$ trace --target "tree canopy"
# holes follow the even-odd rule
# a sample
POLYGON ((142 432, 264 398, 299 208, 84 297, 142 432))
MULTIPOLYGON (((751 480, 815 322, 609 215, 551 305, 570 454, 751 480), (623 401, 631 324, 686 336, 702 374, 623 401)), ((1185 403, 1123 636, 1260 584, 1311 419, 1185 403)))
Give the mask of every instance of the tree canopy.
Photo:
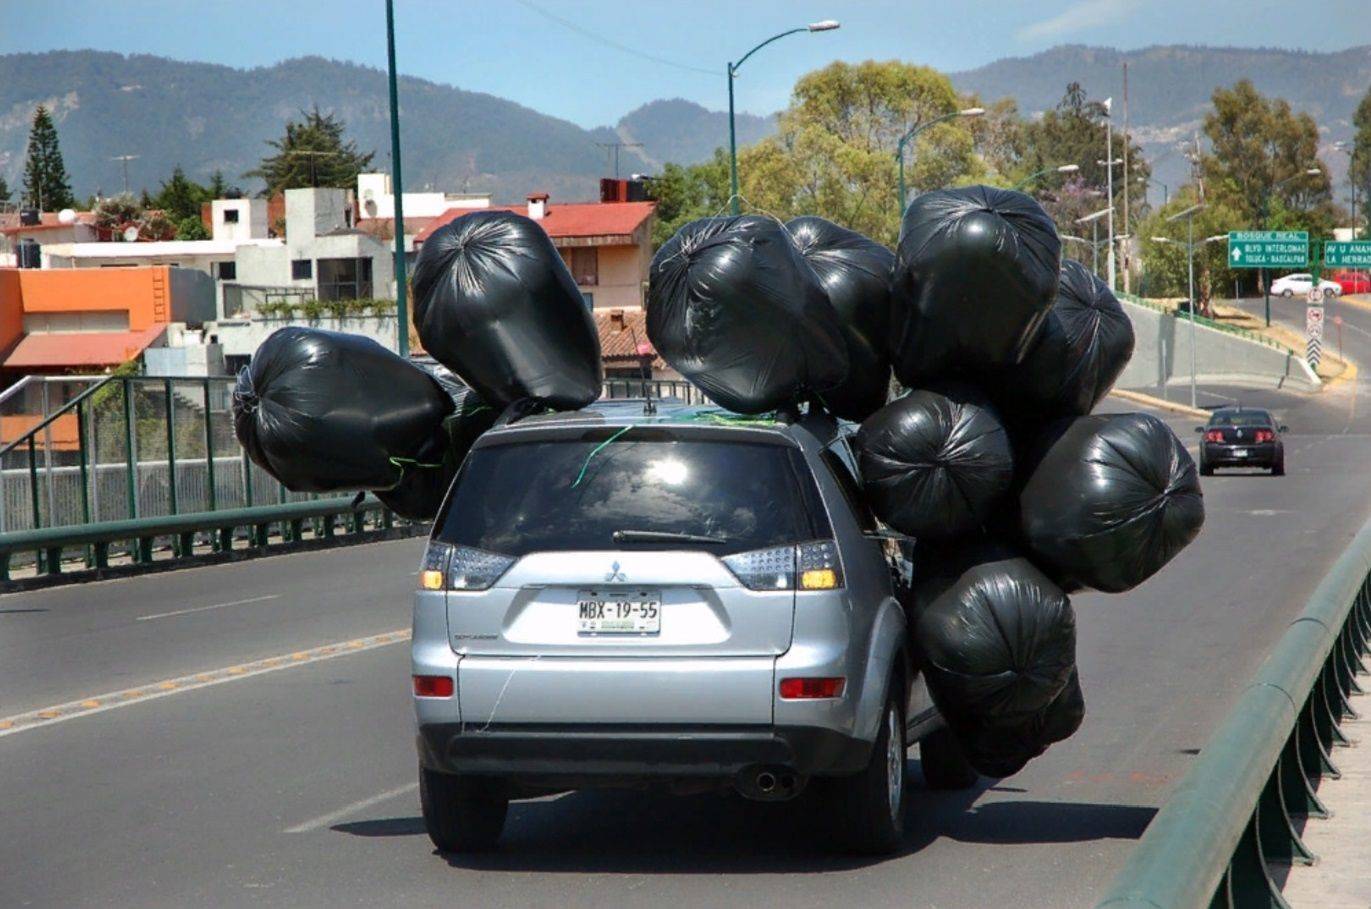
POLYGON ((276 153, 265 156, 258 167, 242 176, 262 178, 266 184, 264 195, 271 196, 286 189, 305 187, 333 187, 346 188, 355 186, 357 175, 370 167, 375 152, 361 154, 354 140, 344 140, 345 123, 333 114, 322 114, 316 106, 312 111, 302 112, 302 120, 288 120, 283 138, 267 141, 276 153))
POLYGON ((40 105, 35 110, 29 138, 24 173, 24 195, 28 203, 42 210, 53 211, 75 207, 77 203, 72 191, 61 153, 55 124, 46 106, 40 105))
POLYGON ((1353 120, 1354 134, 1352 155, 1349 172, 1349 177, 1359 202, 1358 221, 1365 223, 1371 222, 1371 218, 1366 217, 1367 205, 1371 203, 1371 87, 1359 102, 1353 120))

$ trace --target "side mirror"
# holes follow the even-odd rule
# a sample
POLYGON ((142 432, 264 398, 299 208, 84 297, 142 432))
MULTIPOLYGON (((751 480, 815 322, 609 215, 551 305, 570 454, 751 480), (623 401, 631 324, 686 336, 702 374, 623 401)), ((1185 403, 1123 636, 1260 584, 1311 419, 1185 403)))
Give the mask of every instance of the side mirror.
POLYGON ((1277 430, 1281 433, 1289 433, 1289 427, 1285 425, 1280 425, 1277 430))

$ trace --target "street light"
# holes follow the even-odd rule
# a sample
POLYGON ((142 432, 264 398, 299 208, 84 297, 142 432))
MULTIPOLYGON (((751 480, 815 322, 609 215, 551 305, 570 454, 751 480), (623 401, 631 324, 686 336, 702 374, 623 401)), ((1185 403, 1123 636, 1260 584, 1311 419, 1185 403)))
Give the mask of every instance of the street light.
POLYGON ((839 29, 841 24, 836 20, 828 19, 812 23, 806 26, 790 29, 772 36, 753 47, 735 63, 729 62, 727 66, 729 109, 730 167, 730 197, 732 214, 736 215, 740 213, 737 165, 736 136, 734 104, 734 81, 739 67, 756 51, 773 42, 790 35, 805 32, 821 32, 839 29))
POLYGON ((901 137, 897 144, 896 158, 898 167, 898 194, 899 216, 903 217, 906 196, 904 172, 904 151, 906 146, 914 141, 919 133, 937 124, 959 118, 972 118, 982 116, 986 113, 985 108, 977 107, 971 107, 940 116, 912 128, 901 137))
MULTIPOLYGON (((1201 202, 1171 216, 1166 219, 1169 224, 1185 217, 1187 224, 1188 281, 1188 313, 1190 322, 1191 370, 1191 407, 1197 407, 1197 373, 1195 321, 1196 311, 1194 288, 1194 254, 1193 215, 1206 206, 1201 202)), ((1162 242, 1177 242, 1165 238, 1153 237, 1154 240, 1162 242)), ((1211 236, 1210 241, 1217 238, 1211 236)))
POLYGON ((1079 165, 1073 164, 1066 164, 1058 166, 1045 168, 1035 172, 1026 177, 1018 183, 1012 188, 1016 190, 1020 189, 1037 178, 1053 172, 1064 174, 1074 173, 1080 170, 1079 165))
MULTIPOLYGON (((1319 166, 1311 166, 1302 171, 1273 184, 1270 191, 1263 196, 1260 220, 1260 226, 1262 230, 1268 230, 1270 199, 1278 189, 1305 176, 1319 175, 1322 171, 1319 166)), ((1259 271, 1259 279, 1263 285, 1265 324, 1268 328, 1271 324, 1269 283, 1266 279, 1266 269, 1262 267, 1259 271)))
POLYGON ((1090 224, 1092 229, 1092 272, 1098 276, 1098 223, 1100 219, 1112 213, 1112 207, 1099 210, 1074 221, 1077 225, 1090 224))
POLYGON ((394 269, 396 285, 397 351, 401 357, 408 357, 407 271, 404 245, 403 190, 398 112, 398 99, 395 52, 393 0, 386 0, 386 22, 388 65, 388 81, 390 116, 392 181, 392 194, 394 198, 394 269))
MULTIPOLYGON (((1116 278, 1115 255, 1115 232, 1113 211, 1114 205, 1113 168, 1112 164, 1106 167, 1107 186, 1109 207, 1108 212, 1108 235, 1110 240, 1107 259, 1108 267, 1108 285, 1111 291, 1115 290, 1116 278)), ((1106 156, 1111 162, 1115 159, 1112 140, 1112 96, 1103 102, 1104 114, 1106 121, 1106 156)), ((1125 145, 1129 139, 1125 135, 1125 145)))

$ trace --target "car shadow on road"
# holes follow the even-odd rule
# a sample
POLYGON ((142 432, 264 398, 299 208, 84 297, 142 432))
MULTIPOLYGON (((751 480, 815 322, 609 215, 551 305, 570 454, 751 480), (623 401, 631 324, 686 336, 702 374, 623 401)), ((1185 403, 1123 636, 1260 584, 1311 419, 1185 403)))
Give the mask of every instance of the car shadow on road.
MULTIPOLYGON (((897 855, 874 858, 835 854, 830 804, 819 791, 808 791, 792 802, 752 803, 730 793, 675 796, 651 792, 608 790, 575 792, 550 800, 512 803, 501 845, 492 852, 443 856, 451 866, 470 870, 614 873, 817 873, 858 869, 919 852, 937 840, 1003 844, 1058 843, 1139 836, 1156 809, 1133 806, 1003 799, 1003 788, 995 802, 976 804, 996 783, 988 778, 964 791, 933 791, 919 787, 918 761, 910 761, 906 843, 897 855)), ((420 817, 397 817, 336 824, 331 830, 361 837, 423 836, 424 826, 420 817)))

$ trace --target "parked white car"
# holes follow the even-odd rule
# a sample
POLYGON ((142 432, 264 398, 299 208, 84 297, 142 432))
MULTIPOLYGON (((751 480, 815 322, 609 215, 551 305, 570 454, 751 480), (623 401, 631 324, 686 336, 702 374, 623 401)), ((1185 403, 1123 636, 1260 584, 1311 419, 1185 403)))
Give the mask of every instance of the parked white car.
MULTIPOLYGON (((1274 281, 1271 286, 1271 292, 1287 298, 1295 296, 1307 297, 1314 284, 1313 276, 1308 273, 1298 273, 1284 276, 1274 281)), ((1317 282, 1325 298, 1341 295, 1342 290, 1341 285, 1336 282, 1324 279, 1317 282)))

